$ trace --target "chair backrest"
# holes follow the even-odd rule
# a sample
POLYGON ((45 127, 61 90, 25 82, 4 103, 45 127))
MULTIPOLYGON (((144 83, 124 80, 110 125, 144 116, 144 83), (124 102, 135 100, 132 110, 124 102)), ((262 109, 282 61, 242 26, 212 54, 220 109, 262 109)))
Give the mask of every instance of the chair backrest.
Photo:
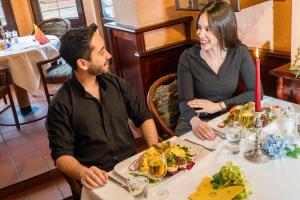
POLYGON ((71 29, 71 24, 69 20, 68 19, 56 18, 50 18, 52 19, 45 20, 40 24, 37 26, 45 33, 43 34, 50 35, 54 35, 60 38, 64 33, 71 29))
POLYGON ((82 188, 83 187, 80 182, 76 180, 71 178, 63 173, 62 173, 70 187, 72 194, 74 200, 80 200, 81 196, 82 188))
POLYGON ((8 92, 8 87, 7 87, 9 84, 9 76, 8 76, 9 74, 8 69, 0 69, 0 98, 2 98, 8 93, 7 90, 8 92))
POLYGON ((167 135, 167 137, 175 136, 176 135, 174 130, 176 126, 177 121, 180 114, 179 108, 178 93, 178 84, 176 78, 176 72, 162 77, 155 81, 151 86, 148 92, 147 101, 148 107, 153 116, 158 128, 160 136, 165 139, 167 135))

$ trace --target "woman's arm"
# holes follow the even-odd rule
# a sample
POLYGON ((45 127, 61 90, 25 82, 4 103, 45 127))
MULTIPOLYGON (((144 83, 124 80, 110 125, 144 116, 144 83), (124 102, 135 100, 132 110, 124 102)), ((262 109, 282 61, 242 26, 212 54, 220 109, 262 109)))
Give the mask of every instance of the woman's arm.
MULTIPOLYGON (((231 98, 224 100, 225 103, 228 108, 232 107, 233 105, 242 104, 252 101, 254 102, 255 100, 255 65, 253 59, 250 54, 249 51, 246 46, 243 46, 240 52, 240 55, 236 55, 242 57, 242 62, 240 68, 240 76, 242 79, 245 85, 245 91, 231 98)), ((263 96, 263 89, 261 85, 261 99, 263 96)))
POLYGON ((187 103, 194 98, 194 94, 193 79, 191 70, 189 65, 187 56, 184 52, 181 56, 179 61, 177 77, 178 77, 179 100, 179 107, 181 114, 188 123, 193 117, 197 116, 197 114, 194 110, 189 107, 187 103))

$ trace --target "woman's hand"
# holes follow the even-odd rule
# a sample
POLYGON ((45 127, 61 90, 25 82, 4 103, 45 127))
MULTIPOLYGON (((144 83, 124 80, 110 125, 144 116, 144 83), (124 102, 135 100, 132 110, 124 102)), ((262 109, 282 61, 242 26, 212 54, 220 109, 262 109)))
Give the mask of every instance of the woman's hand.
POLYGON ((191 123, 193 133, 197 136, 202 140, 214 140, 216 137, 216 135, 213 130, 206 122, 202 121, 197 117, 195 115, 190 121, 190 125, 191 123))
POLYGON ((209 114, 215 113, 222 110, 221 109, 219 102, 215 103, 209 100, 203 99, 193 99, 195 100, 188 101, 187 105, 191 108, 200 109, 199 111, 202 112, 211 113, 209 114))
POLYGON ((103 186, 107 183, 108 179, 108 173, 94 166, 93 166, 89 168, 87 168, 85 167, 80 176, 81 176, 80 180, 82 185, 89 189, 92 189, 103 186))

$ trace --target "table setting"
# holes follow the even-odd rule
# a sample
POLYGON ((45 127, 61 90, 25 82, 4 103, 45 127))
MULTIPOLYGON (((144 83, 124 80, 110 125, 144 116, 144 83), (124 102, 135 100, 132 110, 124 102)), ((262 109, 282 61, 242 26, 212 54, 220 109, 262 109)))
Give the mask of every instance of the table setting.
MULTIPOLYGON (((256 144, 256 133, 254 129, 250 135, 244 135, 236 145, 239 150, 238 152, 232 150, 228 148, 229 142, 225 131, 217 133, 223 137, 219 137, 214 141, 203 141, 197 138, 191 131, 176 139, 171 139, 171 141, 180 141, 182 146, 186 145, 190 147, 195 146, 200 150, 200 157, 191 169, 182 171, 166 178, 156 184, 148 183, 147 195, 135 199, 149 199, 155 200, 160 198, 151 198, 151 194, 166 191, 167 195, 163 195, 162 199, 204 199, 197 192, 201 184, 205 184, 212 181, 215 174, 219 173, 223 167, 230 166, 241 171, 243 175, 243 180, 247 182, 247 191, 245 192, 246 185, 243 185, 235 191, 241 191, 237 195, 243 192, 247 196, 235 199, 246 199, 250 200, 269 199, 275 200, 288 199, 297 199, 300 195, 297 184, 300 173, 298 169, 300 166, 300 161, 298 161, 300 140, 297 124, 298 118, 295 116, 292 136, 283 132, 284 128, 284 117, 279 117, 261 129, 260 137, 256 144), (256 148, 258 143, 260 149, 267 158, 266 162, 257 162, 250 159, 246 158, 245 153, 256 148), (270 149, 280 149, 278 154, 270 149), (297 150, 289 156, 290 150, 297 150), (289 150, 288 151, 286 147, 292 148, 289 150)), ((116 165, 116 170, 109 172, 110 180, 106 186, 92 190, 83 188, 82 195, 82 200, 97 199, 117 199, 121 197, 124 199, 133 199, 128 186, 127 180, 124 176, 124 171, 120 172, 119 167, 127 163, 127 167, 121 169, 125 169, 143 153, 141 153, 122 162, 122 164, 116 165)), ((262 105, 276 105, 281 108, 283 113, 288 108, 293 111, 295 115, 300 112, 300 106, 296 104, 291 103, 270 97, 264 95, 262 105)), ((219 189, 214 189, 213 183, 211 186, 205 186, 206 190, 211 190, 219 195, 220 191, 222 195, 223 188, 227 188, 226 190, 234 191, 237 185, 219 186, 219 189)), ((216 122, 221 120, 214 119, 208 123, 216 122)), ((210 197, 209 199, 215 199, 210 197)))
POLYGON ((255 102, 249 102, 243 105, 236 105, 226 113, 207 122, 213 128, 218 137, 212 141, 204 141, 195 136, 191 131, 179 137, 173 137, 146 150, 116 165, 113 171, 109 173, 110 181, 106 186, 90 190, 83 187, 81 200, 98 199, 111 199, 162 200, 186 199, 195 200, 264 200, 268 199, 277 200, 287 199, 295 200, 300 198, 300 193, 298 181, 300 174, 300 161, 296 159, 300 156, 300 106, 296 104, 266 96, 261 100, 260 62, 257 49, 256 72, 255 102), (158 154, 162 157, 157 161, 154 169, 151 168, 151 161, 148 157, 152 154, 158 154), (156 174, 158 179, 153 178, 151 169, 156 174), (189 162, 193 163, 191 167, 187 167, 189 162), (133 179, 134 185, 130 184, 133 179), (184 167, 180 170, 182 163, 184 167), (131 170, 132 165, 136 166, 131 170), (187 160, 181 159, 183 157, 187 160))

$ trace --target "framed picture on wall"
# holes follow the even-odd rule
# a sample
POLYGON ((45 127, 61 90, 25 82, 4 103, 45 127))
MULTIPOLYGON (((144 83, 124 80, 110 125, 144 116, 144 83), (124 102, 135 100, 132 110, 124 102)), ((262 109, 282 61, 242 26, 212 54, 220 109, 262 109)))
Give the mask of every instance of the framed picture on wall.
MULTIPOLYGON (((192 10, 196 11, 201 10, 204 5, 210 1, 211 0, 175 0, 175 4, 176 10, 187 10, 192 11, 192 10)), ((235 12, 239 12, 242 9, 252 6, 256 5, 263 2, 269 1, 271 0, 225 0, 231 5, 235 12)))
POLYGON ((175 0, 175 4, 176 10, 195 10, 193 11, 201 10, 201 8, 209 1, 207 0, 175 0))

